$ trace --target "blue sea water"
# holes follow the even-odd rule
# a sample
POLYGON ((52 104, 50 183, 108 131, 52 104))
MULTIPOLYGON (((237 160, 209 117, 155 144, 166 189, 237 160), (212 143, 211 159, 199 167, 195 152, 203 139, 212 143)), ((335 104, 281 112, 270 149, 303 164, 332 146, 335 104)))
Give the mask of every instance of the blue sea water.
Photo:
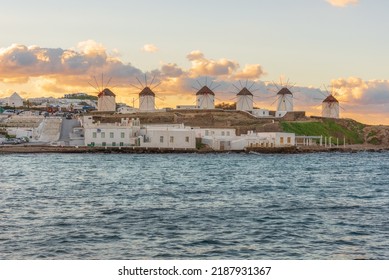
POLYGON ((228 154, 162 154, 154 155, 118 154, 42 154, 0 155, 0 259, 389 259, 389 153, 319 153, 314 154, 280 155, 228 154))

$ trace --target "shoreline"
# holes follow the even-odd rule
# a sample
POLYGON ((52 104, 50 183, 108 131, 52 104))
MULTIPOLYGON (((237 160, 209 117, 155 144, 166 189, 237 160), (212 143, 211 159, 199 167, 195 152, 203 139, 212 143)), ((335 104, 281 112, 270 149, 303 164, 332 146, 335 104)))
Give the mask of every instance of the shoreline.
POLYGON ((65 146, 31 145, 21 145, 13 146, 0 146, 0 154, 26 154, 49 153, 75 153, 79 154, 86 153, 91 154, 95 153, 126 154, 185 154, 189 153, 206 154, 244 153, 261 154, 296 154, 319 153, 332 153, 337 152, 346 153, 369 152, 380 152, 389 151, 389 147, 385 146, 359 145, 351 145, 344 147, 336 147, 306 146, 275 148, 248 148, 244 150, 234 151, 217 151, 209 149, 183 149, 161 148, 129 147, 95 147, 81 146, 77 147, 73 146, 65 146))

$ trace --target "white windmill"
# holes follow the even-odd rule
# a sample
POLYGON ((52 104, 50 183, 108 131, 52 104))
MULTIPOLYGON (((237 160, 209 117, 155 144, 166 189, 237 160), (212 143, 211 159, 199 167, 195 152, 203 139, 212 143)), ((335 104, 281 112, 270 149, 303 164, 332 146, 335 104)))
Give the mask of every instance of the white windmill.
POLYGON ((196 108, 201 109, 215 109, 215 95, 214 91, 219 85, 216 86, 212 88, 213 81, 208 88, 207 82, 207 78, 205 84, 206 85, 201 85, 199 81, 197 79, 196 82, 198 83, 201 88, 200 89, 193 87, 197 90, 196 95, 196 108))
POLYGON ((281 78, 280 79, 280 85, 277 85, 277 84, 273 82, 273 86, 275 87, 276 91, 275 90, 276 96, 275 94, 276 99, 272 104, 276 103, 276 115, 278 116, 282 116, 286 114, 288 112, 293 112, 294 108, 293 100, 294 98, 292 91, 294 87, 294 85, 289 85, 289 80, 284 84, 281 78))
POLYGON ((340 117, 340 105, 338 99, 335 97, 337 94, 334 90, 333 86, 331 86, 331 92, 330 94, 326 87, 327 94, 326 98, 322 101, 322 117, 327 118, 336 118, 336 119, 340 117))
POLYGON ((155 85, 153 85, 155 79, 155 75, 153 78, 150 84, 148 84, 148 82, 146 74, 145 73, 144 81, 144 85, 136 76, 136 78, 138 82, 141 87, 131 84, 134 87, 140 90, 139 95, 138 93, 139 107, 139 111, 149 112, 154 111, 156 110, 155 99, 157 97, 153 91, 153 90, 161 84, 161 82, 155 85))
POLYGON ((101 88, 95 76, 93 77, 96 84, 96 86, 95 86, 89 82, 90 85, 97 90, 98 102, 98 111, 105 112, 115 112, 116 110, 116 96, 108 87, 109 84, 111 80, 111 77, 105 85, 104 82, 104 76, 102 73, 101 80, 101 88))
POLYGON ((248 80, 244 86, 241 81, 239 81, 240 87, 239 87, 234 84, 231 85, 238 91, 236 92, 232 92, 236 94, 236 97, 233 99, 237 99, 236 106, 236 110, 243 111, 253 111, 254 107, 254 96, 252 92, 257 90, 259 89, 252 90, 253 87, 255 83, 254 81, 249 87, 248 85, 248 80))

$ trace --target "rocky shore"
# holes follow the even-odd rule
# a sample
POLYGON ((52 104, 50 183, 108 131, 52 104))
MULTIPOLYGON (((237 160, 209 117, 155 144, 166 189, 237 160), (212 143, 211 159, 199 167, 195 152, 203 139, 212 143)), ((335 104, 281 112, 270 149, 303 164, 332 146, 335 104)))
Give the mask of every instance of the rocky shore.
POLYGON ((180 149, 158 148, 130 147, 88 147, 82 146, 78 147, 68 146, 62 146, 28 145, 5 145, 0 147, 0 154, 12 154, 17 153, 21 154, 50 153, 105 153, 124 154, 128 153, 139 154, 157 154, 180 153, 242 153, 275 154, 290 154, 311 153, 334 152, 352 153, 359 152, 378 152, 389 151, 389 146, 359 145, 351 145, 339 147, 308 146, 304 146, 280 148, 249 148, 243 151, 216 151, 209 149, 180 149))

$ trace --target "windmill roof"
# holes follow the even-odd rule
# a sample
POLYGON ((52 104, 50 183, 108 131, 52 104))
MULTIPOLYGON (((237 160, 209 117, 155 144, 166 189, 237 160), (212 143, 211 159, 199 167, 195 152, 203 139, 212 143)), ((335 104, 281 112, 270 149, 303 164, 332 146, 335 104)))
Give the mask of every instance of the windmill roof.
POLYGON ((22 99, 20 95, 18 93, 14 92, 10 97, 11 98, 15 98, 22 99))
POLYGON ((246 96, 248 95, 253 96, 253 94, 245 87, 236 95, 241 96, 246 96))
POLYGON ((285 87, 284 87, 276 94, 279 95, 286 95, 288 94, 293 95, 291 91, 289 89, 285 87))
POLYGON ((98 94, 98 97, 105 96, 111 96, 115 97, 116 96, 110 89, 106 88, 98 94))
POLYGON ((213 91, 206 86, 204 86, 195 94, 198 95, 206 95, 210 94, 211 95, 215 95, 213 91))
POLYGON ((333 103, 339 103, 339 101, 331 94, 322 102, 333 103))
POLYGON ((149 87, 145 87, 139 94, 141 96, 155 96, 155 94, 149 87))

